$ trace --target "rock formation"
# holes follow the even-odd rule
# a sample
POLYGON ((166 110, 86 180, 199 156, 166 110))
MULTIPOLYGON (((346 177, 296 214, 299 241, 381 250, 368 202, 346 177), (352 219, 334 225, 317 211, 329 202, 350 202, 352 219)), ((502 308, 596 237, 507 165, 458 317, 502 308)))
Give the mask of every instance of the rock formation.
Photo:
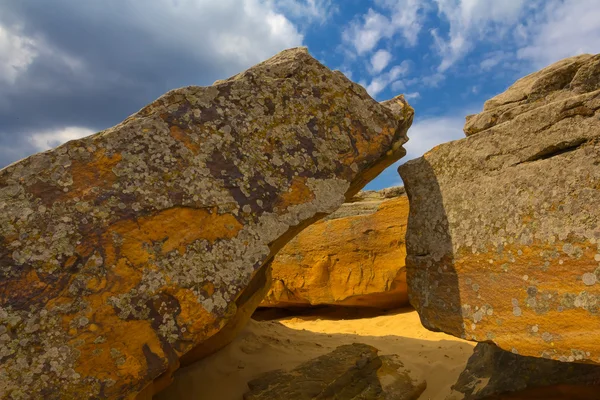
POLYGON ((231 338, 264 296, 267 265, 277 251, 302 228, 336 209, 360 190, 363 185, 404 154, 405 134, 414 113, 401 96, 380 105, 361 87, 318 63, 304 48, 288 50, 240 74, 209 87, 187 87, 171 91, 114 127, 28 158, 0 170, 0 398, 117 398, 148 397, 169 379, 169 371, 219 348, 231 338))
POLYGON ((497 346, 485 343, 478 343, 465 369, 459 378, 453 389, 458 396, 450 395, 449 398, 460 398, 465 400, 518 399, 535 399, 594 400, 600 398, 600 366, 592 364, 568 363, 552 360, 517 355, 500 349, 497 346))
POLYGON ((412 379, 397 356, 378 356, 375 348, 365 344, 354 343, 350 345, 342 345, 332 352, 302 364, 290 372, 279 370, 266 373, 262 376, 248 383, 250 391, 244 396, 244 400, 297 400, 328 399, 349 400, 353 399, 374 400, 416 400, 426 388, 426 382, 412 379))
POLYGON ((331 215, 307 228, 292 240, 277 254, 272 264, 272 286, 261 306, 278 307, 325 305, 360 306, 383 308, 392 308, 407 305, 408 301, 404 261, 406 254, 404 243, 408 213, 408 200, 402 187, 381 190, 360 192, 331 215))
POLYGON ((407 236, 407 275, 410 299, 425 326, 471 340, 493 342, 503 349, 523 355, 567 361, 600 362, 600 153, 600 56, 583 55, 564 60, 519 80, 503 93, 486 102, 482 113, 468 117, 465 128, 468 138, 437 146, 421 158, 408 162, 399 168, 410 200, 410 212, 407 236))

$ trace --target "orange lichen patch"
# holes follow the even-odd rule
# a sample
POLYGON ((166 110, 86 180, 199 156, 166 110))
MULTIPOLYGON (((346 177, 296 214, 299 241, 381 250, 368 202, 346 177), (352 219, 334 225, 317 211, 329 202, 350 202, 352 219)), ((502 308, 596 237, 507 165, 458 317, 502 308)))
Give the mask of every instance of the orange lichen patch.
MULTIPOLYGON (((142 274, 128 263, 126 259, 121 258, 113 268, 109 270, 107 278, 93 278, 88 281, 87 288, 95 291, 84 298, 87 307, 84 313, 61 315, 63 329, 70 335, 69 345, 81 352, 73 369, 84 378, 89 377, 102 380, 122 381, 126 387, 133 387, 146 378, 149 373, 149 368, 163 370, 167 368, 167 358, 162 349, 160 340, 152 326, 150 320, 125 320, 116 314, 115 308, 108 304, 108 299, 112 296, 127 292, 139 284, 142 274), (144 347, 163 361, 164 365, 147 365, 144 347), (86 323, 81 323, 81 318, 87 318, 86 323)), ((72 299, 66 295, 51 300, 46 306, 50 312, 57 306, 69 303, 72 299)), ((109 388, 105 395, 110 397, 109 388)))
POLYGON ((71 256, 65 261, 64 266, 65 268, 69 268, 77 261, 77 257, 73 256, 71 256))
POLYGON ((64 195, 68 198, 72 198, 76 197, 83 198, 88 195, 93 196, 92 189, 97 188, 106 188, 113 184, 117 178, 112 169, 120 162, 122 158, 120 154, 116 153, 111 156, 107 156, 104 148, 99 148, 92 156, 92 160, 84 162, 73 160, 71 167, 71 172, 73 183, 69 191, 64 195), (93 185, 89 184, 93 181, 93 185))
POLYGON ((276 205, 280 210, 285 211, 289 207, 295 205, 302 204, 311 201, 315 198, 314 194, 306 184, 306 177, 295 177, 292 181, 290 188, 287 192, 281 195, 281 199, 276 205))
POLYGON ((107 279, 104 277, 98 276, 94 276, 96 277, 91 277, 89 281, 87 282, 86 287, 89 291, 90 290, 94 292, 97 292, 105 289, 107 285, 107 279))
MULTIPOLYGON (((589 242, 556 242, 551 244, 535 242, 527 245, 510 244, 505 246, 501 253, 493 249, 486 253, 474 254, 469 248, 459 251, 453 267, 452 278, 444 274, 432 274, 431 279, 441 282, 440 287, 446 283, 452 285, 448 279, 457 279, 458 288, 453 289, 448 293, 444 290, 438 290, 432 295, 449 303, 455 302, 458 290, 461 305, 470 307, 472 313, 464 317, 466 339, 492 340, 505 350, 515 349, 522 355, 540 357, 543 353, 554 358, 569 357, 573 350, 584 349, 592 354, 585 356, 589 359, 599 359, 600 351, 593 336, 586 334, 600 329, 596 299, 600 294, 600 280, 596 284, 598 263, 595 259, 597 245, 589 242), (473 313, 483 309, 478 318, 473 317, 473 313), (571 249, 569 255, 564 252, 564 248, 571 249)), ((439 324, 448 327, 447 320, 455 319, 441 313, 434 316, 439 324)), ((455 336, 462 333, 452 329, 455 336)))
POLYGON ((32 269, 25 276, 24 282, 23 280, 21 284, 25 285, 31 289, 36 288, 42 288, 47 285, 40 281, 40 279, 36 271, 32 269))
POLYGON ((536 314, 534 310, 525 307, 520 318, 513 316, 511 310, 509 317, 503 319, 503 325, 499 329, 490 324, 482 324, 481 327, 484 331, 489 329, 500 333, 495 341, 499 347, 509 350, 516 347, 520 354, 540 357, 545 352, 558 356, 571 356, 571 349, 591 351, 589 358, 598 361, 600 353, 597 342, 590 337, 590 332, 597 332, 600 327, 600 319, 592 317, 590 313, 586 310, 578 308, 562 311, 553 310, 543 315, 536 314), (519 338, 505 334, 510 332, 524 334, 519 338), (564 313, 569 313, 566 319, 564 313), (535 328, 536 332, 531 331, 535 328))
POLYGON ((106 305, 95 310, 93 317, 94 323, 79 330, 78 334, 68 343, 81 352, 74 370, 84 377, 88 376, 103 380, 109 379, 125 382, 125 386, 133 386, 147 376, 149 367, 143 350, 145 346, 153 353, 165 361, 162 368, 166 369, 166 358, 159 339, 148 320, 123 320, 118 317, 112 307, 106 305))
POLYGON ((308 227, 285 246, 275 258, 272 267, 272 276, 273 284, 261 306, 275 306, 328 304, 353 306, 390 307, 408 304, 404 260, 406 256, 404 241, 408 216, 408 200, 405 195, 398 198, 383 201, 374 213, 369 215, 358 215, 320 221, 308 227))
MULTIPOLYGON (((162 255, 174 251, 185 252, 187 245, 198 239, 212 241, 235 237, 242 225, 231 215, 189 208, 174 208, 134 221, 121 221, 109 227, 100 240, 105 253, 104 264, 109 267, 106 276, 91 276, 85 287, 93 293, 84 297, 87 308, 83 314, 63 314, 61 318, 63 328, 71 337, 70 344, 81 352, 74 369, 83 377, 89 376, 97 379, 123 382, 125 386, 133 387, 148 376, 150 369, 164 371, 167 367, 167 357, 162 350, 161 342, 149 320, 126 320, 116 314, 116 310, 109 302, 109 298, 130 291, 140 283, 143 273, 140 267, 153 268, 146 263, 157 254, 162 255), (163 360, 164 365, 147 366, 145 348, 163 360), (117 243, 112 242, 115 235, 121 238, 117 243), (89 321, 83 324, 79 322, 83 316, 89 321)), ((179 303, 181 311, 177 318, 178 325, 187 328, 184 337, 190 338, 189 343, 196 343, 215 334, 226 321, 217 321, 217 317, 206 311, 198 302, 197 297, 191 290, 166 286, 161 288, 158 292, 172 294, 179 303)), ((74 301, 67 292, 63 295, 50 300, 46 306, 49 311, 74 301)), ((28 275, 34 282, 38 276, 33 272, 28 275)), ((180 349, 183 354, 188 348, 180 349)))
MULTIPOLYGON (((377 149, 388 147, 390 142, 390 138, 393 138, 395 129, 387 126, 382 127, 382 133, 371 137, 365 137, 364 133, 355 127, 351 127, 351 135, 355 140, 354 142, 355 150, 349 153, 342 155, 341 157, 344 164, 349 165, 355 162, 360 162, 364 160, 365 155, 370 155, 377 151, 377 149)), ((346 117, 351 119, 350 114, 346 117)))
POLYGON ((107 229, 102 239, 105 244, 108 265, 114 263, 117 253, 135 265, 144 264, 154 257, 150 249, 155 249, 155 245, 160 246, 159 254, 163 255, 177 249, 182 255, 186 250, 186 246, 197 240, 203 239, 212 243, 218 239, 229 239, 237 235, 242 226, 233 215, 207 211, 203 209, 198 209, 183 207, 178 207, 165 210, 151 216, 133 220, 126 220, 115 223, 107 229), (123 239, 121 245, 115 245, 112 240, 115 233, 123 239))
POLYGON ((176 288, 167 288, 166 291, 178 300, 181 311, 177 317, 177 321, 180 326, 186 326, 186 331, 185 336, 191 338, 195 341, 202 340, 210 337, 221 329, 225 321, 217 321, 217 317, 204 309, 198 302, 197 296, 190 289, 176 288))
POLYGON ((209 297, 213 295, 215 291, 215 288, 213 283, 209 282, 203 286, 203 288, 207 293, 209 297))
POLYGON ((32 303, 43 302, 48 298, 52 298, 60 293, 65 288, 64 275, 60 276, 55 285, 51 285, 44 281, 46 274, 42 272, 40 274, 34 269, 24 266, 17 276, 0 281, 0 292, 1 300, 7 305, 28 301, 32 303))
POLYGON ((192 153, 197 154, 200 149, 200 145, 192 140, 189 134, 184 130, 179 127, 174 125, 169 128, 171 136, 175 139, 183 143, 185 147, 189 149, 192 153))

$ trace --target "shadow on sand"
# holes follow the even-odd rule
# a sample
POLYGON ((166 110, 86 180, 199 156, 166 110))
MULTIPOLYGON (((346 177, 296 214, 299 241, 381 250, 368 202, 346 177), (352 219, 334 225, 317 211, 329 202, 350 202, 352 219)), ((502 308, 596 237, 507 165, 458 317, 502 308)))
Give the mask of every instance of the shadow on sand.
POLYGON ((278 369, 290 370, 301 363, 330 352, 342 344, 362 343, 370 345, 380 350, 379 355, 396 354, 415 378, 421 378, 427 381, 428 387, 422 398, 443 399, 457 379, 472 352, 472 345, 459 340, 432 340, 430 335, 440 335, 428 332, 420 327, 418 318, 412 309, 395 310, 376 317, 365 317, 365 313, 372 314, 372 310, 343 309, 334 310, 329 308, 325 314, 319 309, 279 321, 271 320, 257 321, 253 319, 234 341, 217 353, 177 371, 174 383, 162 392, 155 396, 154 400, 239 400, 248 389, 247 382, 256 378, 263 373, 278 369), (428 339, 421 339, 401 336, 406 329, 416 329, 428 339), (346 333, 353 331, 382 332, 381 336, 346 333), (316 332, 325 325, 327 333, 316 332))

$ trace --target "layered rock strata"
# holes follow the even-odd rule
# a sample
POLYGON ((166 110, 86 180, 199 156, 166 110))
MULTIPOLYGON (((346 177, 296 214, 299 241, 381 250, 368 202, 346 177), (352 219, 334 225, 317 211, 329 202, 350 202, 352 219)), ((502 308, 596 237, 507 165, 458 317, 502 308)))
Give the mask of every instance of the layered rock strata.
POLYGON ((408 216, 408 201, 403 186, 376 191, 365 191, 359 193, 326 218, 308 227, 292 240, 277 254, 272 264, 272 287, 260 305, 266 307, 305 307, 321 305, 390 308, 405 306, 408 302, 405 267, 404 262, 406 254, 404 239, 408 216))

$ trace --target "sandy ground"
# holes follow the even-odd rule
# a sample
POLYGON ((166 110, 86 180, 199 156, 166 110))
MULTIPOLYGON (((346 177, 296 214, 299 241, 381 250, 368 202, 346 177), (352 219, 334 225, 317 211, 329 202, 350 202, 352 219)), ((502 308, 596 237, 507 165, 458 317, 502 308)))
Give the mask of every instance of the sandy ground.
POLYGON ((154 400, 189 400, 239 400, 248 389, 246 383, 262 373, 276 369, 291 369, 303 362, 326 353, 343 344, 356 343, 366 343, 379 349, 381 354, 398 354, 412 376, 424 378, 427 382, 427 389, 419 399, 424 400, 443 400, 450 392, 450 388, 464 368, 473 348, 473 344, 444 334, 431 332, 422 327, 416 312, 411 309, 404 309, 377 316, 371 316, 353 310, 326 312, 316 315, 305 315, 269 321, 251 321, 235 341, 217 353, 177 372, 175 382, 157 396, 154 400))

